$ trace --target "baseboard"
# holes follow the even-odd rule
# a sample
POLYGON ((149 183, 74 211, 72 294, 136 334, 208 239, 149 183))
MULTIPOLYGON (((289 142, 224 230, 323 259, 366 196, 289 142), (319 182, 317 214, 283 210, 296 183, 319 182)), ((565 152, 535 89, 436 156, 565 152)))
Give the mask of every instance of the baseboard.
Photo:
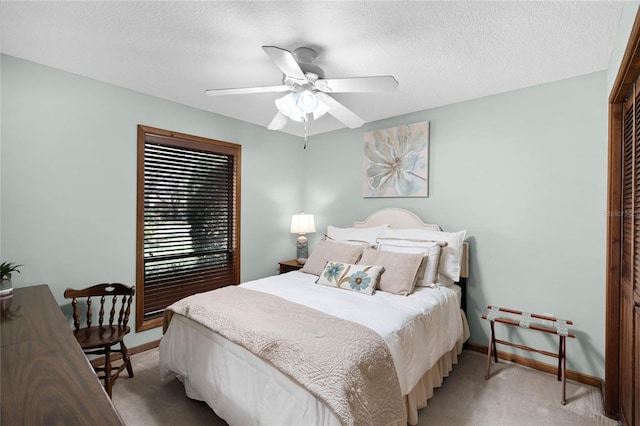
MULTIPOLYGON (((545 363, 522 356, 498 350, 498 358, 502 359, 537 370, 555 375, 557 375, 558 370, 558 366, 545 363)), ((588 375, 567 369, 566 374, 567 379, 602 389, 603 381, 597 377, 588 375)), ((489 347, 468 342, 467 349, 486 354, 489 347)))
MULTIPOLYGON (((130 356, 139 353, 158 347, 161 339, 158 339, 132 348, 128 348, 128 352, 130 356)), ((104 356, 98 356, 100 357, 91 360, 90 362, 93 367, 98 367, 104 365, 104 356)), ((122 356, 120 352, 114 352, 111 357, 111 361, 116 361, 122 359, 122 356)))

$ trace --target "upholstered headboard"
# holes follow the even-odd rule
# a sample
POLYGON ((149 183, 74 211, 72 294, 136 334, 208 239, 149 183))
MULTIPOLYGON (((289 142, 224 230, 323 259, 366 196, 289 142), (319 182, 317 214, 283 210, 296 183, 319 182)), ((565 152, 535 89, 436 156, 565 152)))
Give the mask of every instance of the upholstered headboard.
POLYGON ((355 222, 354 227, 359 228, 372 227, 386 224, 395 229, 414 228, 423 228, 437 231, 441 231, 441 228, 437 225, 424 223, 418 216, 411 211, 399 208, 384 208, 373 213, 364 220, 355 222))

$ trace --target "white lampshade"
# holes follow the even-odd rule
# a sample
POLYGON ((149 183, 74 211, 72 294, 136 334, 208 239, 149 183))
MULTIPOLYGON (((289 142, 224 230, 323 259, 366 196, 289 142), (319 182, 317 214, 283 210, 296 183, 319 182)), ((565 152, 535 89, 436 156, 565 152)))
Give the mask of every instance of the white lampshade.
POLYGON ((285 115, 289 118, 295 121, 302 122, 306 120, 306 114, 298 108, 297 103, 300 96, 299 93, 292 92, 286 95, 281 98, 275 100, 275 104, 278 109, 281 113, 285 115))
POLYGON ((303 234, 308 233, 312 233, 316 232, 314 221, 314 216, 310 214, 303 214, 293 215, 292 218, 290 232, 293 233, 303 234))
POLYGON ((306 91, 301 92, 296 103, 297 108, 305 113, 311 113, 315 111, 318 107, 319 101, 315 94, 308 90, 304 90, 306 91))

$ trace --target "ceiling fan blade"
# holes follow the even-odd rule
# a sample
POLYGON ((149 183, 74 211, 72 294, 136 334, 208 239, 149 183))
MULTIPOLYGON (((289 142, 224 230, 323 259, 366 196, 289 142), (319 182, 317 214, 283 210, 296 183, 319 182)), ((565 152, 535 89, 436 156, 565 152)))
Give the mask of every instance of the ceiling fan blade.
POLYGON ((393 76, 373 76, 369 77, 344 78, 340 79, 324 79, 316 81, 315 88, 323 92, 335 93, 346 92, 387 92, 397 90, 399 84, 398 83, 393 76))
POLYGON ((213 96, 231 95, 246 94, 264 93, 277 92, 284 92, 289 90, 289 87, 285 85, 280 85, 278 86, 270 86, 256 87, 242 88, 220 89, 209 89, 204 92, 206 95, 213 96))
POLYGON ((315 93, 329 108, 328 113, 346 125, 350 128, 357 128, 363 125, 365 121, 336 100, 330 96, 322 92, 317 92, 315 93))
POLYGON ((270 130, 279 130, 283 128, 287 124, 288 120, 286 116, 285 115, 278 111, 277 113, 268 126, 269 131, 270 130))
POLYGON ((268 54, 271 59, 276 65, 285 75, 294 79, 302 81, 301 85, 307 82, 307 80, 303 72, 290 51, 273 46, 262 46, 263 50, 268 54))

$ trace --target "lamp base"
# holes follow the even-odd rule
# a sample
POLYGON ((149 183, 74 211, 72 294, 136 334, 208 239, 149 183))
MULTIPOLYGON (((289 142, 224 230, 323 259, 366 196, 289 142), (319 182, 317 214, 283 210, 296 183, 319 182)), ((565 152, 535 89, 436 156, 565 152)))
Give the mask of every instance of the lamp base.
POLYGON ((297 260, 299 264, 304 264, 308 257, 308 239, 304 234, 300 234, 297 239, 297 260))

